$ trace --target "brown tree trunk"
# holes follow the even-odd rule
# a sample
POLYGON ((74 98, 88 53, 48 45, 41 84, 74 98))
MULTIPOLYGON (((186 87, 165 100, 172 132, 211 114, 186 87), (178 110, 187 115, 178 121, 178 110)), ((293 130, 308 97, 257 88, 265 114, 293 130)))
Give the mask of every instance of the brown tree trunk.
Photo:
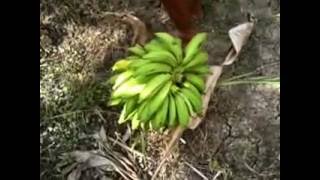
POLYGON ((174 23, 178 31, 178 36, 183 39, 184 42, 188 42, 197 32, 197 29, 194 24, 194 20, 197 19, 202 18, 203 15, 201 7, 201 0, 161 0, 168 13, 168 14, 174 23))

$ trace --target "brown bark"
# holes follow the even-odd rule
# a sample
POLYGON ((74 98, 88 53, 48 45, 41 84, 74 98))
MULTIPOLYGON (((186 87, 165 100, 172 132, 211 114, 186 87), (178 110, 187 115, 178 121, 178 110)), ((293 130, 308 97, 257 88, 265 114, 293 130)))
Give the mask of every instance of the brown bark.
POLYGON ((194 20, 197 19, 202 18, 203 15, 201 7, 201 0, 161 0, 161 1, 165 7, 171 19, 174 23, 178 31, 178 36, 183 39, 184 42, 188 42, 197 32, 197 29, 194 24, 194 20))

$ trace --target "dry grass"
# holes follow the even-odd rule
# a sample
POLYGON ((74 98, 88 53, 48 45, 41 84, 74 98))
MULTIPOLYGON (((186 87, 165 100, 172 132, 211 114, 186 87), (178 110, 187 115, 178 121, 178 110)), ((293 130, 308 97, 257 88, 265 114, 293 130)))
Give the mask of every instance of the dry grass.
MULTIPOLYGON (((40 117, 41 121, 40 128, 41 179, 61 179, 61 154, 78 149, 89 149, 97 145, 92 139, 90 135, 102 125, 107 124, 109 129, 116 132, 116 121, 118 114, 115 109, 106 109, 106 103, 108 99, 109 89, 106 79, 108 76, 108 64, 112 64, 112 61, 125 53, 123 44, 127 44, 128 31, 128 26, 120 22, 106 21, 99 16, 98 12, 102 12, 96 6, 95 1, 74 2, 76 1, 41 1, 41 9, 40 26, 41 30, 40 43, 41 48, 40 51, 40 104, 41 108, 40 117), (88 12, 88 7, 91 7, 90 12, 88 12)), ((98 7, 108 7, 106 5, 98 7)))

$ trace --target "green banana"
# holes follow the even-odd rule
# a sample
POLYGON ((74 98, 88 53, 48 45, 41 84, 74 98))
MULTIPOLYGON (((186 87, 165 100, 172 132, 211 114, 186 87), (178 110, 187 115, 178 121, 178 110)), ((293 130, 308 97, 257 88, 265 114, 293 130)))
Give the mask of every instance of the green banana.
POLYGON ((146 44, 145 44, 144 48, 149 52, 158 51, 165 51, 169 50, 167 49, 166 48, 158 39, 154 39, 152 40, 146 44))
POLYGON ((187 81, 186 80, 183 84, 183 86, 191 90, 193 93, 194 94, 198 97, 200 96, 201 98, 201 94, 197 88, 191 83, 187 81))
POLYGON ((137 44, 135 46, 128 48, 128 51, 135 55, 140 57, 144 55, 146 52, 141 45, 137 44))
POLYGON ((146 76, 151 74, 160 73, 168 73, 172 71, 172 68, 168 65, 161 63, 149 63, 147 64, 146 64, 142 66, 135 71, 135 75, 142 75, 142 74, 146 76))
POLYGON ((114 90, 117 88, 123 83, 133 76, 133 72, 131 71, 126 71, 122 73, 118 75, 118 76, 115 80, 114 84, 112 88, 114 90))
POLYGON ((194 56, 199 50, 204 42, 206 41, 207 37, 207 33, 198 33, 192 38, 185 48, 185 56, 183 60, 183 63, 186 64, 192 60, 194 56))
POLYGON ((155 115, 153 120, 151 121, 152 125, 152 128, 158 130, 165 125, 167 119, 168 107, 169 104, 168 97, 166 97, 159 109, 157 111, 155 115))
POLYGON ((146 122, 149 118, 150 119, 149 113, 148 109, 149 110, 148 106, 149 104, 148 102, 150 101, 145 101, 141 103, 137 109, 138 117, 142 122, 146 122))
POLYGON ((123 99, 119 98, 113 99, 115 98, 111 99, 108 103, 107 102, 108 106, 113 106, 121 104, 123 101, 123 99))
POLYGON ((172 88, 169 90, 173 93, 176 93, 179 89, 179 87, 174 84, 170 87, 172 88))
POLYGON ((127 115, 128 115, 133 112, 136 107, 137 103, 137 99, 139 98, 135 97, 131 97, 133 98, 129 98, 126 103, 124 109, 126 109, 126 117, 127 119, 127 115))
POLYGON ((183 98, 177 94, 174 94, 174 97, 176 105, 177 115, 179 123, 182 127, 187 127, 188 125, 190 116, 188 112, 188 108, 183 98))
POLYGON ((199 92, 203 93, 205 89, 205 84, 204 79, 198 76, 199 75, 189 74, 185 74, 185 76, 186 80, 190 82, 192 84, 197 88, 199 92))
POLYGON ((160 126, 161 124, 161 127, 167 126, 168 122, 168 117, 167 119, 168 115, 169 100, 168 95, 165 99, 164 104, 163 102, 163 107, 161 108, 162 114, 163 112, 162 116, 162 120, 160 126))
POLYGON ((185 72, 193 73, 198 74, 204 76, 211 73, 210 70, 209 66, 207 66, 199 65, 201 66, 197 66, 189 69, 185 69, 185 72))
POLYGON ((150 117, 154 114, 155 110, 156 112, 162 104, 166 97, 167 97, 170 90, 171 89, 172 81, 168 81, 156 94, 156 95, 151 98, 149 106, 148 105, 149 110, 148 112, 150 117))
POLYGON ((137 98, 133 97, 135 98, 131 98, 124 104, 123 109, 120 115, 120 117, 118 121, 119 124, 121 124, 132 118, 132 115, 133 117, 134 113, 136 113, 135 109, 136 103, 137 98))
POLYGON ((152 62, 163 63, 170 65, 173 68, 177 66, 177 62, 175 58, 172 54, 167 51, 153 51, 144 55, 142 58, 148 60, 152 62))
POLYGON ((150 63, 151 62, 142 59, 138 59, 136 60, 132 60, 132 61, 128 66, 129 69, 136 69, 140 67, 145 65, 146 64, 150 63))
POLYGON ((192 60, 193 61, 191 61, 187 64, 184 65, 184 69, 190 69, 199 65, 204 65, 204 62, 205 64, 208 60, 208 53, 204 52, 198 52, 192 60))
POLYGON ((118 123, 121 124, 125 122, 125 117, 127 113, 126 112, 126 104, 125 104, 121 112, 120 116, 118 120, 118 123))
POLYGON ((114 74, 116 75, 112 75, 107 81, 107 83, 111 84, 111 85, 115 84, 116 79, 119 77, 119 74, 114 74))
POLYGON ((139 83, 144 84, 148 83, 150 80, 160 74, 152 74, 148 76, 143 75, 145 74, 141 74, 139 75, 134 76, 134 77, 139 83))
POLYGON ((144 88, 145 84, 139 84, 133 77, 125 82, 116 89, 115 90, 112 95, 112 98, 116 98, 121 97, 126 98, 134 96, 140 93, 144 88))
POLYGON ((181 64, 183 52, 182 51, 182 43, 181 39, 175 37, 167 33, 159 32, 160 33, 155 33, 155 35, 160 41, 164 43, 164 46, 174 54, 179 64, 180 62, 181 64))
POLYGON ((138 113, 135 113, 131 121, 131 125, 133 130, 137 129, 139 127, 140 123, 140 122, 138 118, 138 113))
POLYGON ((138 106, 138 110, 139 118, 140 120, 145 123, 146 122, 149 120, 150 120, 152 113, 151 115, 149 106, 150 104, 150 100, 147 100, 141 104, 139 108, 138 106))
POLYGON ((114 65, 113 64, 112 71, 123 71, 127 70, 129 65, 132 61, 130 60, 124 59, 120 59, 122 60, 118 60, 114 65))
POLYGON ((189 100, 192 105, 193 108, 196 113, 200 113, 202 110, 202 97, 200 95, 194 94, 192 90, 184 87, 182 88, 181 89, 181 93, 189 100))
POLYGON ((178 59, 178 62, 181 63, 183 59, 183 53, 182 44, 182 40, 178 38, 175 38, 175 43, 171 46, 171 50, 174 55, 175 55, 176 59, 178 59))
POLYGON ((137 113, 137 110, 135 110, 129 114, 127 114, 127 116, 125 120, 125 121, 128 120, 132 120, 133 116, 137 113))
POLYGON ((173 127, 177 125, 178 121, 177 123, 177 119, 176 114, 177 116, 176 107, 175 100, 170 92, 169 99, 169 108, 168 112, 169 110, 168 114, 169 112, 168 119, 168 125, 169 127, 173 127))
POLYGON ((140 59, 140 57, 135 55, 132 55, 125 58, 128 60, 136 60, 140 59))
POLYGON ((140 102, 151 96, 152 92, 153 94, 157 91, 155 90, 160 88, 158 87, 160 87, 171 78, 171 75, 169 74, 160 74, 160 75, 153 77, 155 78, 150 79, 148 83, 145 86, 145 87, 139 95, 139 102, 140 102))
POLYGON ((178 96, 181 96, 182 97, 184 101, 187 106, 189 114, 191 117, 194 117, 196 113, 195 114, 195 110, 191 102, 190 103, 190 99, 184 94, 180 91, 179 93, 178 91, 178 96))
POLYGON ((162 42, 166 45, 168 45, 176 43, 176 38, 173 36, 167 33, 163 32, 158 32, 154 34, 156 35, 155 36, 162 42))

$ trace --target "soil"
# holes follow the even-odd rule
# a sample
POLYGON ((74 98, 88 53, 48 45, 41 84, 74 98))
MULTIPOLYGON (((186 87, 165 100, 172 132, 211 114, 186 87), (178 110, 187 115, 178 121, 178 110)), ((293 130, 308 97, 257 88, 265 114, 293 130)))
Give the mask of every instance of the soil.
MULTIPOLYGON (((259 179, 263 180, 280 179, 280 90, 264 85, 234 85, 236 86, 217 87, 212 97, 208 111, 202 124, 196 130, 187 130, 182 138, 185 142, 178 146, 159 175, 159 179, 202 179, 188 164, 199 170, 207 179, 248 180, 259 179)), ((206 48, 210 55, 210 64, 217 64, 223 60, 231 44, 228 35, 228 30, 236 25, 252 19, 256 22, 255 29, 247 44, 234 64, 225 68, 221 80, 237 75, 254 71, 259 68, 265 67, 258 71, 258 75, 272 75, 279 76, 280 72, 280 0, 237 0, 233 1, 217 0, 203 0, 204 18, 198 23, 201 30, 209 33, 209 39, 206 48)), ((100 14, 105 11, 120 12, 131 12, 143 20, 152 32, 173 30, 172 25, 160 3, 156 0, 132 0, 128 1, 112 0, 107 2, 99 1, 84 1, 93 6, 88 6, 88 12, 75 12, 74 14, 85 14, 76 24, 83 35, 80 39, 93 36, 101 36, 94 32, 107 33, 107 40, 96 41, 96 45, 91 50, 92 58, 102 61, 101 69, 107 69, 113 64, 114 60, 122 57, 127 53, 123 50, 128 46, 131 33, 125 26, 118 23, 108 23, 92 18, 89 14, 100 14), (112 42, 111 37, 118 37, 117 42, 112 42), (102 50, 98 51, 100 45, 102 50)), ((78 31, 66 25, 68 22, 61 18, 47 25, 42 18, 43 27, 46 27, 47 36, 48 40, 41 39, 42 47, 52 47, 74 41, 66 35, 78 31)), ((164 146, 165 135, 157 135, 149 133, 147 155, 154 158, 155 162, 160 162, 159 149, 164 146)), ((114 121, 110 127, 110 122, 105 122, 104 126, 109 126, 108 132, 115 131, 123 134, 123 127, 117 127, 114 121)), ((117 109, 105 111, 108 120, 117 120, 117 109)), ((97 77, 104 78, 106 73, 102 70, 97 77)), ((43 169, 50 167, 43 162, 43 169)), ((100 123, 96 123, 95 129, 99 128, 100 123)), ((54 1, 53 7, 59 3, 54 1)), ((43 48, 47 50, 52 48, 43 48)))

